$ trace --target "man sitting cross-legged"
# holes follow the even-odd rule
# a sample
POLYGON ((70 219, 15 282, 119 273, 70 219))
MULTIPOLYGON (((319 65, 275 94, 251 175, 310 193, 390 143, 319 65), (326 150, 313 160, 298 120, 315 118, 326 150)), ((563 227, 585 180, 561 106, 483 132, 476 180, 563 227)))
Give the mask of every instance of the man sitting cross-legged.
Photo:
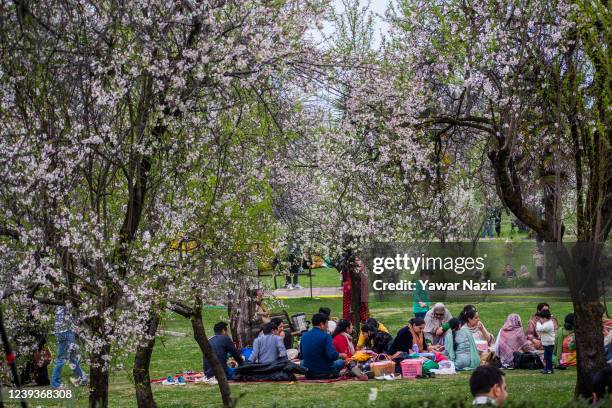
POLYGON ((332 338, 328 331, 327 325, 328 319, 324 314, 316 313, 312 319, 312 329, 304 334, 301 339, 300 346, 300 351, 304 367, 308 369, 306 376, 307 379, 320 379, 335 378, 339 376, 340 371, 345 365, 346 354, 337 352, 333 346, 332 338))
POLYGON ((253 345, 253 351, 249 359, 250 362, 271 363, 280 359, 287 359, 287 352, 279 332, 280 329, 277 322, 273 321, 264 325, 262 333, 264 334, 256 338, 253 345))
MULTIPOLYGON (((219 322, 214 325, 214 331, 215 335, 208 340, 219 362, 225 371, 228 381, 232 378, 234 369, 227 366, 227 357, 228 353, 233 357, 239 365, 243 364, 242 358, 227 333, 228 324, 224 322, 219 322)), ((214 377, 212 366, 205 358, 204 361, 204 368, 205 376, 208 378, 214 377)))

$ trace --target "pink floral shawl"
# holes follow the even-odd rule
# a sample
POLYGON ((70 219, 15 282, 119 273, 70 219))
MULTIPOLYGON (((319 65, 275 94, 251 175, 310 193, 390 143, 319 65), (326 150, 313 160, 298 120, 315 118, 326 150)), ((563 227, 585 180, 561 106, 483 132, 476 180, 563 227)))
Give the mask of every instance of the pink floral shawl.
POLYGON ((502 363, 512 365, 513 361, 513 353, 517 351, 521 351, 529 347, 530 343, 525 336, 522 329, 521 320, 519 315, 513 313, 508 316, 497 337, 497 341, 495 347, 495 353, 499 356, 502 363))

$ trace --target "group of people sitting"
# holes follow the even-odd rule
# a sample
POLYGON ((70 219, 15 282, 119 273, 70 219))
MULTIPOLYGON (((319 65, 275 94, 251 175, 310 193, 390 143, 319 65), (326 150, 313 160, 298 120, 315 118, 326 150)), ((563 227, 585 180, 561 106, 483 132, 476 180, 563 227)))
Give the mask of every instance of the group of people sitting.
MULTIPOLYGON (((268 323, 264 324, 263 328, 254 341, 252 351, 248 359, 249 362, 256 362, 265 364, 280 360, 289 358, 286 346, 286 331, 282 319, 278 318, 273 318, 268 323)), ((209 340, 212 349, 221 365, 225 369, 225 373, 228 380, 233 379, 235 368, 228 364, 228 357, 230 357, 235 361, 235 365, 241 366, 245 363, 241 353, 237 349, 228 334, 228 325, 224 322, 219 322, 214 325, 214 335, 209 340)), ((210 362, 204 357, 204 373, 206 377, 210 378, 215 376, 210 362)))
MULTIPOLYGON (((457 318, 453 318, 447 308, 439 302, 425 316, 425 336, 433 346, 443 346, 445 353, 454 363, 457 370, 477 368, 485 358, 497 357, 502 368, 516 368, 516 353, 536 353, 543 361, 544 368, 541 373, 552 374, 554 362, 560 369, 576 364, 576 354, 574 342, 574 315, 571 313, 566 316, 563 327, 559 329, 557 320, 551 313, 549 303, 539 303, 535 313, 530 319, 524 331, 520 316, 514 312, 509 315, 496 336, 490 333, 482 322, 475 306, 467 304, 457 318)), ((603 333, 607 335, 606 325, 603 333)))
MULTIPOLYGON (((510 314, 496 336, 488 331, 474 305, 466 305, 455 318, 443 303, 437 303, 422 317, 414 317, 392 337, 385 325, 373 318, 368 318, 361 326, 357 342, 353 342, 354 328, 349 320, 330 320, 330 308, 322 308, 312 316, 310 331, 302 332, 298 350, 286 344, 286 328, 281 318, 273 318, 265 324, 253 343, 252 351, 248 357, 250 363, 268 364, 283 360, 293 360, 306 370, 306 379, 332 379, 344 374, 365 378, 362 362, 375 361, 375 357, 381 355, 398 363, 413 353, 432 353, 438 358, 452 361, 456 370, 474 370, 484 365, 491 365, 506 369, 517 368, 517 355, 530 354, 541 360, 542 374, 552 374, 554 363, 559 369, 576 364, 576 354, 574 342, 574 314, 567 314, 562 328, 551 314, 549 303, 539 303, 536 312, 530 319, 524 331, 519 314, 510 314)), ((209 341, 228 378, 232 379, 234 368, 227 365, 228 356, 232 356, 238 366, 245 363, 227 334, 227 323, 219 322, 214 326, 215 334, 209 341)), ((606 351, 612 354, 610 322, 604 321, 604 334, 607 342, 606 351)), ((205 376, 210 377, 214 376, 211 365, 205 360, 205 376)))
MULTIPOLYGON (((447 308, 441 303, 435 304, 433 308, 427 312, 423 329, 430 350, 438 351, 440 346, 444 347, 444 352, 455 364, 456 370, 473 369, 479 366, 484 359, 499 359, 499 365, 505 369, 517 368, 517 353, 531 353, 539 356, 544 366, 542 373, 553 374, 553 364, 562 369, 576 364, 576 354, 574 340, 574 313, 566 314, 563 326, 559 328, 558 321, 551 313, 549 304, 544 302, 537 305, 536 312, 530 319, 525 330, 519 315, 514 313, 508 315, 497 336, 490 333, 482 322, 475 306, 466 305, 457 318, 453 318, 447 308)), ((605 318, 601 325, 605 337, 604 346, 608 359, 612 358, 612 337, 611 322, 605 318)))

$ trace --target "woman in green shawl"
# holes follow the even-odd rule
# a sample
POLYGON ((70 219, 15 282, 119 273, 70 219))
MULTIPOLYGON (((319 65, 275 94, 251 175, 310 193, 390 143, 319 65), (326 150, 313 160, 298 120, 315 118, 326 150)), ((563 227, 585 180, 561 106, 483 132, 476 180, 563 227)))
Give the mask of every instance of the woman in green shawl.
POLYGON ((469 370, 474 369, 480 365, 480 359, 472 333, 465 327, 461 327, 460 319, 454 318, 449 321, 449 326, 450 330, 447 330, 445 337, 445 354, 455 365, 455 370, 469 370))

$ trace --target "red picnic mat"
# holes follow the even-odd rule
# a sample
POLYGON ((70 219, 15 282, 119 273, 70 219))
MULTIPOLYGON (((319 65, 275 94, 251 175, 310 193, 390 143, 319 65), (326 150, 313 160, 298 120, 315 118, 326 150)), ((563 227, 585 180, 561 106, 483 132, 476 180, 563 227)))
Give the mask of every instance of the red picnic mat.
POLYGON ((235 382, 238 384, 260 383, 264 382, 285 383, 291 383, 295 382, 306 383, 331 383, 343 381, 360 381, 357 377, 342 376, 337 378, 331 379, 308 380, 303 376, 296 376, 296 381, 283 381, 263 380, 245 381, 235 382))
MULTIPOLYGON (((200 372, 186 372, 177 374, 172 377, 175 382, 179 377, 183 377, 186 383, 194 382, 198 379, 204 377, 204 375, 202 371, 198 371, 200 372)), ((162 377, 162 378, 150 380, 151 383, 160 383, 167 379, 169 377, 162 377)))
MULTIPOLYGON (((330 383, 344 381, 359 381, 359 379, 355 377, 343 376, 337 378, 331 379, 309 380, 302 376, 297 376, 296 381, 281 381, 265 380, 245 381, 235 382, 243 384, 256 383, 268 382, 281 383, 289 383, 293 382, 308 383, 330 383)), ((182 376, 186 383, 193 383, 204 376, 203 372, 189 372, 177 374, 172 377, 175 382, 178 378, 182 376)), ((167 379, 167 377, 162 377, 162 378, 150 380, 151 383, 160 383, 167 379)))

